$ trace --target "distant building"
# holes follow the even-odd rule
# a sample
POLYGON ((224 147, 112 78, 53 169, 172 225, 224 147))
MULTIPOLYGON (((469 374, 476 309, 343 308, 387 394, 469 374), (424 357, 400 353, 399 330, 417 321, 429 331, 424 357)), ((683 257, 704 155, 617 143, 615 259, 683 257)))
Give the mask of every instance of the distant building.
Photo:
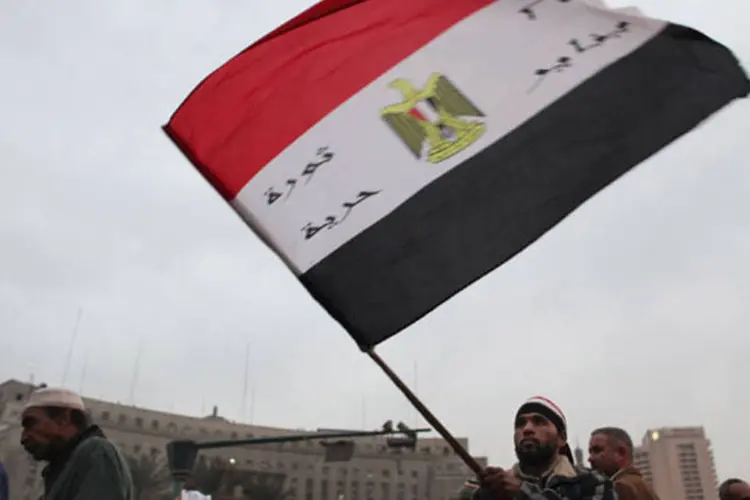
MULTIPOLYGON (((354 457, 350 462, 327 463, 323 462, 324 448, 314 441, 202 451, 204 456, 225 459, 235 467, 255 471, 282 473, 286 475, 286 487, 291 493, 290 500, 452 500, 470 472, 442 439, 436 438, 419 439, 416 450, 395 451, 387 447, 384 438, 358 439, 354 457)), ((149 455, 163 461, 167 442, 176 439, 213 440, 297 434, 305 431, 248 425, 226 420, 215 411, 212 415, 202 418, 174 414, 99 400, 83 398, 94 420, 123 452, 132 456, 149 455)), ((13 379, 0 384, 0 459, 5 465, 11 484, 11 500, 35 500, 40 496, 41 484, 39 465, 29 459, 20 445, 20 416, 24 402, 33 389, 31 385, 13 379)), ((468 439, 459 438, 459 442, 468 448, 468 439)), ((486 458, 478 458, 480 464, 486 465, 486 458)))
POLYGON ((643 438, 641 446, 637 447, 634 454, 634 464, 653 486, 661 500, 718 500, 718 483, 711 446, 702 427, 656 428, 648 431, 643 438))
POLYGON ((574 453, 575 465, 579 467, 586 467, 586 463, 584 461, 584 453, 580 446, 578 445, 577 445, 574 451, 574 453))

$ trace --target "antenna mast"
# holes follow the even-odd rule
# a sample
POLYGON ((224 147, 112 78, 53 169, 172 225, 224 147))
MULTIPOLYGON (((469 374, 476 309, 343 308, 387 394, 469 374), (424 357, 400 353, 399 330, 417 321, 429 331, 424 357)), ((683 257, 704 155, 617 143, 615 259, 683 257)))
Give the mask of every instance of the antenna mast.
POLYGON ((249 374, 250 348, 249 342, 246 346, 246 351, 244 373, 243 389, 242 398, 242 406, 240 414, 241 419, 244 423, 246 421, 247 411, 248 382, 249 374))
POLYGON ((250 396, 251 401, 250 404, 250 422, 251 426, 254 422, 255 409, 256 391, 256 387, 254 377, 251 381, 250 396))
POLYGON ((88 358, 88 356, 86 356, 82 369, 79 387, 79 394, 82 395, 86 376, 87 372, 88 358))
POLYGON ((141 338, 138 344, 138 348, 134 366, 133 374, 130 387, 130 392, 129 397, 131 405, 135 405, 135 391, 139 373, 141 356, 142 352, 143 338, 141 338))
POLYGON ((362 396, 361 404, 361 408, 362 428, 363 430, 367 428, 366 425, 366 399, 364 393, 362 396))
POLYGON ((77 336, 81 318, 82 314, 82 309, 83 308, 79 307, 74 327, 72 333, 70 341, 63 373, 61 386, 65 386, 65 385, 69 371, 71 361, 75 343, 77 336))

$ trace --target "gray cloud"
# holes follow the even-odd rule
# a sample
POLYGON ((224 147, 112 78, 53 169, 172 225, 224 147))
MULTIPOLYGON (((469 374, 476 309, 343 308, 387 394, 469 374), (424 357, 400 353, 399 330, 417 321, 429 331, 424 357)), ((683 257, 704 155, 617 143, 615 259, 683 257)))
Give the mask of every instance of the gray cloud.
MULTIPOLYGON (((250 42, 306 6, 301 0, 258 7, 246 2, 102 2, 78 0, 49 6, 13 0, 0 17, 0 53, 4 77, 0 84, 0 151, 4 152, 0 174, 0 260, 0 352, 7 353, 0 367, 0 378, 34 376, 60 384, 76 311, 84 311, 67 385, 82 390, 89 396, 128 401, 139 343, 143 349, 135 395, 136 404, 197 414, 215 404, 230 418, 240 418, 245 348, 249 343, 256 396, 255 423, 295 427, 374 427, 389 418, 415 420, 414 411, 270 252, 247 229, 167 140, 158 128, 199 80, 250 42)), ((510 425, 516 405, 537 392, 556 399, 568 413, 573 435, 584 439, 592 427, 608 424, 624 425, 637 437, 650 426, 704 424, 715 445, 720 475, 747 475, 750 451, 735 444, 750 413, 750 396, 746 388, 750 284, 750 233, 747 228, 749 173, 742 163, 748 156, 746 102, 730 107, 595 198, 527 251, 383 346, 382 353, 395 366, 457 434, 470 436, 472 448, 502 465, 511 462, 510 425)), ((727 2, 723 9, 708 0, 681 1, 678 9, 668 0, 644 0, 638 5, 648 14, 690 24, 731 45, 745 62, 750 61, 750 41, 742 24, 750 10, 742 1, 727 2)))

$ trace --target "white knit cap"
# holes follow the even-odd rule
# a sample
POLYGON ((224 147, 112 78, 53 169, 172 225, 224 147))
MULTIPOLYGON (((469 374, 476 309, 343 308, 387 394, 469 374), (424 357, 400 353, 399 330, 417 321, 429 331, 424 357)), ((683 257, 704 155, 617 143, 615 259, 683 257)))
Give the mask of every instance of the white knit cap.
POLYGON ((27 403, 23 409, 35 407, 44 407, 48 406, 53 407, 68 408, 74 410, 84 411, 84 404, 81 396, 74 392, 63 388, 43 388, 35 391, 31 394, 27 403))
POLYGON ((567 425, 566 419, 564 414, 560 407, 548 398, 541 396, 535 396, 528 399, 518 410, 517 414, 519 414, 529 410, 535 408, 548 418, 562 431, 566 431, 567 425))

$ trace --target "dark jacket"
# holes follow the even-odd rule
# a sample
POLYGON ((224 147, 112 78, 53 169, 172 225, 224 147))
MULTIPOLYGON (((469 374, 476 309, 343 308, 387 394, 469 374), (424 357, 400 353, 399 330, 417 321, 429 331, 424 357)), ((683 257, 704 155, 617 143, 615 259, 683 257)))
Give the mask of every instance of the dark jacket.
POLYGON ((91 426, 70 442, 66 450, 48 464, 42 472, 45 491, 42 500, 135 500, 133 482, 125 459, 112 443, 108 440, 97 426, 91 426))
POLYGON ((7 473, 1 462, 0 465, 0 500, 10 500, 9 485, 7 473))
POLYGON ((618 471, 612 478, 619 500, 659 500, 658 496, 651 485, 645 480, 639 470, 633 467, 629 467, 618 471))
MULTIPOLYGON (((611 480, 594 471, 574 467, 566 457, 561 456, 542 477, 538 478, 527 476, 521 472, 517 465, 513 467, 513 471, 521 481, 521 490, 514 500, 618 500, 611 480)), ((473 493, 473 500, 493 500, 493 496, 490 492, 480 487, 473 493)))

